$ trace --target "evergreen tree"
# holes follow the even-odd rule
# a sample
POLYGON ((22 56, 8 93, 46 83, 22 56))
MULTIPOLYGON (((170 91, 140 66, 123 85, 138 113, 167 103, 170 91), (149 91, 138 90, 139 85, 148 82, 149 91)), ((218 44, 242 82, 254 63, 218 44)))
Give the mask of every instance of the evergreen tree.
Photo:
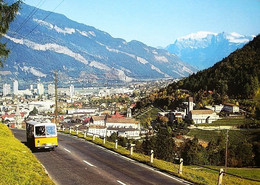
POLYGON ((225 153, 225 139, 224 135, 221 135, 217 140, 217 141, 213 139, 213 140, 210 141, 206 149, 207 149, 208 155, 208 160, 210 165, 224 165, 225 153))
MULTIPOLYGON (((2 0, 0 0, 0 37, 0 41, 3 36, 8 31, 10 24, 14 19, 21 3, 21 1, 19 0, 11 5, 9 5, 2 0)), ((3 63, 8 56, 8 55, 10 51, 6 48, 6 43, 2 44, 1 42, 0 45, 0 66, 3 67, 3 63)))
POLYGON ((34 107, 34 109, 28 114, 31 115, 37 115, 38 113, 38 111, 36 107, 34 107))
POLYGON ((203 164, 203 165, 208 163, 208 154, 205 148, 199 144, 198 139, 195 137, 194 139, 190 140, 185 143, 184 144, 183 150, 181 155, 184 160, 186 164, 203 164))
POLYGON ((168 161, 173 161, 174 156, 175 152, 175 143, 172 136, 172 132, 170 127, 168 127, 160 126, 158 130, 156 137, 155 155, 155 156, 160 159, 162 159, 168 161))
POLYGON ((145 139, 142 144, 142 149, 144 153, 144 154, 149 155, 152 149, 153 150, 154 150, 156 145, 156 138, 153 136, 149 138, 148 135, 149 134, 147 134, 145 139))

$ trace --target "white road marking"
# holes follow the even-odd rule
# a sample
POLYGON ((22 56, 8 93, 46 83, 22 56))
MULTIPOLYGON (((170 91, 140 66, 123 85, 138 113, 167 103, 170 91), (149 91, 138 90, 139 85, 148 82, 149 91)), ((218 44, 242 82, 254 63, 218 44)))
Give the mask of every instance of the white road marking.
POLYGON ((122 185, 126 185, 126 184, 118 180, 117 181, 118 183, 122 185))
MULTIPOLYGON (((187 185, 190 185, 193 184, 183 179, 177 177, 173 175, 158 171, 158 170, 150 166, 140 163, 137 161, 132 159, 119 154, 120 153, 117 153, 111 150, 109 150, 101 146, 97 145, 96 144, 86 140, 84 141, 94 146, 101 149, 113 154, 119 157, 132 162, 132 163, 136 163, 135 164, 145 168, 153 171, 160 174, 172 179, 178 181, 187 185)), ((96 167, 95 166, 84 160, 82 161, 88 164, 88 165, 92 166, 96 167)), ((116 181, 121 184, 122 182, 116 181)), ((66 134, 61 133, 61 134, 66 135, 66 134)), ((125 185, 124 183, 121 185, 125 185)))
POLYGON ((71 153, 71 151, 65 148, 63 149, 69 153, 71 153))
POLYGON ((90 166, 95 167, 94 165, 84 160, 82 161, 90 166))

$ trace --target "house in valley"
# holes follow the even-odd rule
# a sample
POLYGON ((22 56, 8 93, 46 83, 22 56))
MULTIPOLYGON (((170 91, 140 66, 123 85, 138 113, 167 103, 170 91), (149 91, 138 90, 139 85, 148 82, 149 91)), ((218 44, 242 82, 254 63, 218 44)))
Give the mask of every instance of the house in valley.
POLYGON ((232 113, 238 113, 239 111, 239 107, 236 105, 229 103, 225 103, 223 109, 225 111, 232 113))
POLYGON ((212 110, 208 109, 193 110, 193 98, 190 97, 189 99, 188 106, 187 117, 189 120, 193 120, 195 124, 206 123, 211 123, 219 119, 219 115, 217 115, 217 113, 212 110))
POLYGON ((193 120, 195 124, 204 123, 212 123, 212 122, 217 120, 219 119, 219 115, 217 115, 214 111, 210 110, 191 110, 188 114, 188 119, 193 120))

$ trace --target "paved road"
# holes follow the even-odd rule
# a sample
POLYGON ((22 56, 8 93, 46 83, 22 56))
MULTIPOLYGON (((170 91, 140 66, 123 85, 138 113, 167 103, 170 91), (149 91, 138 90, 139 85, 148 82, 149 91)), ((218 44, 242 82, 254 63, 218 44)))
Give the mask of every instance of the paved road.
MULTIPOLYGON (((56 184, 61 185, 93 184, 98 185, 120 184, 123 185, 134 184, 132 185, 164 184, 162 185, 172 184, 176 185, 185 184, 183 181, 168 175, 164 174, 144 165, 110 151, 86 141, 73 137, 62 134, 59 134, 58 138, 59 146, 55 151, 39 151, 34 153, 38 159, 45 167, 51 177, 56 184)), ((18 138, 21 142, 26 143, 26 138, 25 131, 14 129, 13 132, 16 138, 18 138)))

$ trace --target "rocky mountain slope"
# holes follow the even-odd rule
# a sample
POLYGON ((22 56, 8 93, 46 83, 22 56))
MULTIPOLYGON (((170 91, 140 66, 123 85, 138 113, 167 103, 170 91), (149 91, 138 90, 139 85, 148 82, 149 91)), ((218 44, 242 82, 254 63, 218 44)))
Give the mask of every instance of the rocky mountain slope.
POLYGON ((59 74, 59 78, 60 82, 67 83, 75 82, 83 84, 93 83, 116 82, 120 81, 127 82, 138 80, 144 80, 168 78, 180 78, 196 72, 195 68, 179 59, 175 54, 171 54, 166 50, 150 47, 138 41, 127 42, 119 38, 114 38, 105 32, 83 24, 78 23, 67 18, 64 15, 53 13, 48 16, 49 12, 45 11, 23 4, 15 20, 11 25, 9 32, 5 35, 1 42, 6 42, 11 51, 10 55, 5 64, 3 69, 0 69, 0 77, 3 81, 13 79, 22 80, 27 83, 30 81, 35 82, 38 78, 42 81, 53 81, 53 71, 57 70, 59 74), (29 14, 37 10, 26 23, 25 21, 29 14))

